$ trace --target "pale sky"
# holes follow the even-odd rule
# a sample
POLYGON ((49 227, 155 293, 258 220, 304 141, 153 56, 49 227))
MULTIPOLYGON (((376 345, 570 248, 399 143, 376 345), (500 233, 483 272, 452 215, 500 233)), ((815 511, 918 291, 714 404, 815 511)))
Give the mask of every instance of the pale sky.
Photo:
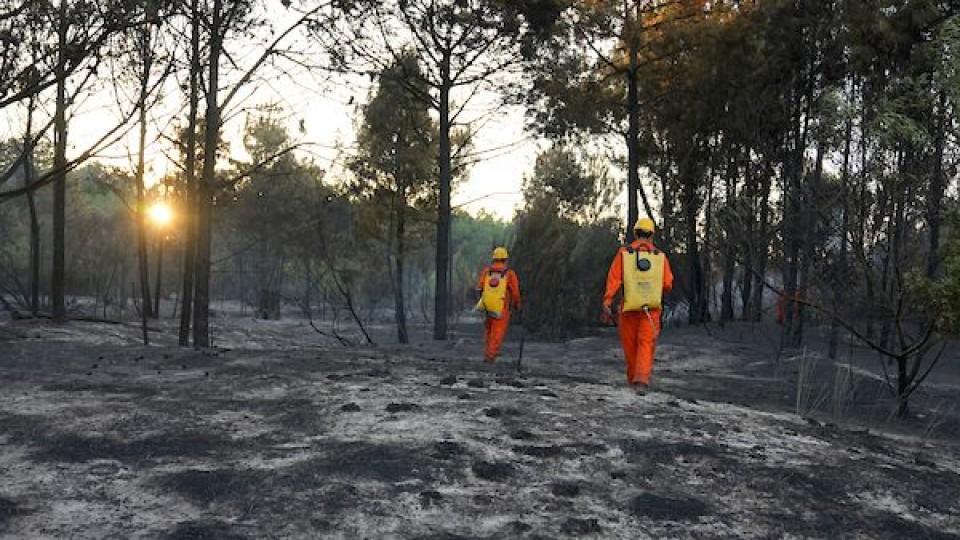
MULTIPOLYGON (((226 119, 222 135, 230 142, 234 157, 243 157, 242 135, 248 114, 257 103, 279 102, 288 115, 288 127, 291 135, 304 144, 304 156, 316 160, 328 173, 328 179, 342 173, 338 166, 355 145, 353 124, 368 96, 366 89, 343 86, 310 87, 309 83, 296 90, 281 91, 273 84, 266 82, 256 88, 254 97, 242 103, 241 112, 226 119), (304 131, 300 131, 301 119, 304 131)), ((514 108, 490 118, 478 118, 474 150, 480 159, 470 168, 468 177, 453 194, 452 205, 474 214, 484 211, 509 221, 522 203, 522 178, 531 174, 539 147, 544 148, 546 143, 523 131, 524 118, 522 109, 514 108)), ((115 98, 105 93, 84 99, 72 112, 68 137, 70 158, 80 154, 118 121, 115 98)), ((179 93, 173 92, 150 110, 147 182, 158 180, 175 166, 164 155, 169 152, 169 145, 156 137, 160 129, 171 135, 170 117, 182 120, 183 110, 179 93)), ((130 132, 124 140, 99 155, 98 160, 133 171, 133 158, 136 145, 136 127, 131 124, 130 132)), ((18 137, 24 119, 19 112, 7 110, 3 113, 8 119, 3 137, 18 137)))
MULTIPOLYGON (((537 151, 536 141, 523 131, 524 120, 522 109, 516 108, 492 116, 488 113, 494 106, 494 95, 481 95, 471 100, 461 119, 472 124, 476 132, 473 151, 481 159, 471 167, 466 180, 454 191, 451 204, 473 213, 483 210, 509 221, 522 201, 521 191, 523 177, 532 173, 537 151)), ((263 81, 253 100, 263 102, 279 100, 282 106, 290 112, 290 133, 311 146, 322 166, 329 169, 334 177, 338 174, 337 165, 342 162, 343 154, 355 145, 353 126, 362 113, 361 106, 367 102, 371 86, 376 83, 364 77, 344 77, 349 80, 325 80, 311 73, 302 73, 296 76, 263 81), (306 132, 299 134, 301 120, 306 132)), ((280 28, 295 18, 294 12, 276 12, 270 14, 280 28)), ((243 126, 242 121, 226 129, 238 135, 243 126)), ((452 94, 452 100, 466 99, 466 92, 452 94)))
MULTIPOLYGON (((340 167, 355 145, 354 124, 368 98, 368 89, 363 86, 304 79, 294 84, 281 80, 265 80, 251 86, 248 98, 239 103, 224 120, 223 137, 230 142, 232 157, 241 158, 246 154, 241 143, 246 119, 256 113, 255 106, 274 102, 283 108, 290 135, 304 146, 303 156, 316 160, 328 173, 328 180, 344 174, 340 167)), ((489 116, 483 103, 464 114, 477 128, 473 151, 480 159, 470 168, 468 178, 453 192, 452 205, 474 214, 482 210, 509 221, 522 201, 521 190, 524 176, 532 173, 537 151, 536 139, 523 131, 523 110, 516 108, 489 116)), ((68 153, 72 158, 89 148, 106 130, 117 124, 120 117, 111 87, 104 91, 84 99, 71 113, 68 138, 68 153)), ((175 88, 150 110, 147 181, 154 182, 176 167, 166 156, 171 146, 157 137, 162 129, 169 138, 173 132, 171 119, 182 121, 185 113, 180 93, 175 88)), ((97 160, 132 170, 136 145, 136 129, 132 123, 124 140, 100 154, 97 160)), ((7 137, 16 137, 23 124, 23 117, 8 110, 7 137)))
MULTIPOLYGON (((370 81, 365 78, 349 83, 321 79, 308 71, 288 76, 262 77, 251 84, 225 121, 223 133, 236 157, 244 155, 241 138, 248 113, 258 104, 273 103, 280 105, 289 116, 288 125, 290 134, 305 145, 306 152, 328 171, 328 178, 335 178, 341 173, 338 168, 355 143, 353 125, 369 95, 370 81)), ((492 117, 489 113, 495 97, 486 95, 473 102, 461 118, 474 126, 476 135, 473 151, 480 159, 470 168, 468 177, 453 194, 452 205, 474 214, 482 210, 509 221, 522 201, 521 189, 524 176, 532 174, 538 148, 546 145, 523 130, 523 111, 518 108, 502 110, 492 117)), ((68 153, 74 156, 84 151, 107 129, 116 124, 119 114, 113 86, 103 79, 101 91, 84 99, 72 111, 68 140, 68 153)), ((162 131, 167 138, 173 134, 172 118, 182 122, 185 115, 184 99, 176 81, 170 81, 166 95, 150 111, 147 181, 155 181, 175 166, 165 157, 171 146, 157 136, 162 131)), ((131 170, 136 131, 132 128, 124 142, 108 149, 99 159, 131 170)), ((19 137, 23 118, 9 109, 2 112, 8 119, 5 137, 19 137)), ((253 44, 245 50, 235 50, 232 57, 240 65, 259 55, 260 49, 253 44)), ((224 73, 225 85, 240 72, 224 73)))
MULTIPOLYGON (((480 119, 475 124, 478 128, 473 150, 480 160, 471 167, 467 178, 453 194, 452 205, 474 214, 482 210, 508 220, 512 217, 516 208, 522 204, 521 188, 524 176, 532 173, 537 151, 536 139, 523 131, 523 110, 512 109, 491 119, 480 119)), ((367 90, 357 91, 354 95, 354 105, 347 105, 349 97, 343 89, 312 98, 310 104, 295 104, 296 108, 307 113, 302 115, 306 130, 303 141, 315 143, 324 165, 335 159, 337 145, 350 147, 354 144, 353 122, 360 113, 359 106, 367 100, 367 90)))

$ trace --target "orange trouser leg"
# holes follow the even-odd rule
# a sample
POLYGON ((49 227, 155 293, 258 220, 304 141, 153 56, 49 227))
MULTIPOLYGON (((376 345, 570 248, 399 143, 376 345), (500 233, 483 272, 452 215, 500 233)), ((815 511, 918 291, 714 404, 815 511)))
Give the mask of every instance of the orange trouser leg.
POLYGON ((636 376, 635 371, 637 351, 638 351, 638 327, 640 318, 644 314, 635 312, 624 312, 619 317, 618 328, 625 357, 626 369, 626 375, 628 383, 632 383, 636 376))
POLYGON ((509 324, 510 317, 508 313, 504 313, 501 319, 487 318, 485 322, 485 340, 486 344, 485 357, 489 359, 495 358, 498 354, 507 331, 509 324))
POLYGON ((659 311, 651 311, 649 318, 645 312, 627 312, 620 314, 619 331, 625 356, 628 382, 649 384, 652 371, 656 337, 659 326, 660 315, 659 311))

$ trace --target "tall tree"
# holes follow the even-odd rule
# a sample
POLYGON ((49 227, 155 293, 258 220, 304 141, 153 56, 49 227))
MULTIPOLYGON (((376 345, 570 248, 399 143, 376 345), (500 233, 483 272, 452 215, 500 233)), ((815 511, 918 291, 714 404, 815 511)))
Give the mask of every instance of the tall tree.
POLYGON ((202 22, 200 14, 199 0, 190 0, 188 15, 188 23, 190 39, 188 71, 187 108, 186 131, 183 151, 184 163, 184 195, 183 230, 184 234, 180 324, 179 329, 179 345, 184 346, 189 345, 193 316, 195 273, 196 268, 197 222, 198 188, 197 190, 198 119, 200 98, 200 84, 202 60, 201 55, 201 34, 202 22))
POLYGON ((410 50, 417 59, 427 88, 407 83, 405 89, 436 112, 439 119, 436 251, 435 262, 436 272, 433 339, 446 340, 448 323, 451 215, 451 193, 456 172, 453 160, 465 149, 454 147, 455 129, 470 119, 464 117, 477 95, 494 88, 498 78, 509 74, 518 59, 520 41, 514 38, 523 24, 523 11, 505 8, 503 2, 488 0, 359 0, 344 7, 340 28, 326 35, 337 39, 328 46, 344 71, 379 73, 393 65, 400 65, 400 58, 410 50))
POLYGON ((296 145, 281 119, 279 107, 261 107, 257 115, 248 119, 243 141, 251 160, 234 163, 237 181, 232 188, 224 187, 218 210, 222 216, 220 222, 225 233, 232 232, 233 242, 226 241, 233 259, 246 270, 243 275, 252 275, 252 282, 243 280, 245 298, 255 304, 259 317, 275 319, 281 316, 282 299, 290 288, 287 283, 293 279, 296 262, 307 268, 316 257, 317 246, 315 213, 320 209, 317 194, 326 195, 330 192, 322 183, 323 172, 311 163, 303 161, 289 151, 296 145), (249 297, 246 291, 253 291, 249 297))
POLYGON ((25 2, 0 16, 0 35, 4 36, 4 46, 0 61, 7 70, 0 86, 0 109, 26 102, 31 132, 21 151, 21 155, 4 171, 0 171, 0 185, 8 180, 28 162, 38 140, 52 132, 54 155, 52 168, 37 175, 30 172, 31 180, 22 187, 0 192, 0 203, 32 192, 53 183, 53 262, 51 266, 51 301, 54 321, 63 321, 66 317, 66 174, 111 142, 125 123, 124 118, 89 147, 75 156, 67 157, 68 112, 80 93, 86 90, 95 76, 110 39, 132 24, 137 17, 123 4, 84 1, 72 2, 56 2, 25 2), (46 90, 54 87, 54 111, 51 121, 35 129, 33 122, 34 108, 46 90))
POLYGON ((69 54, 67 37, 69 29, 68 8, 68 0, 60 0, 57 35, 58 59, 56 66, 56 98, 54 120, 54 169, 55 173, 54 188, 53 225, 53 256, 51 282, 51 300, 54 321, 61 322, 66 319, 65 294, 65 212, 67 161, 66 156, 67 140, 67 59, 69 54))
POLYGON ((610 179, 605 166, 582 160, 573 149, 555 146, 538 155, 533 173, 524 180, 524 207, 516 217, 516 239, 511 262, 523 279, 525 313, 523 322, 525 327, 553 337, 575 334, 594 320, 601 307, 601 295, 597 294, 597 285, 603 283, 608 267, 597 261, 608 261, 617 249, 616 221, 607 210, 601 219, 595 210, 609 205, 610 179))
POLYGON ((119 38, 118 48, 127 50, 126 57, 121 60, 121 64, 113 64, 113 70, 117 77, 128 71, 135 87, 132 100, 137 111, 137 146, 135 153, 134 177, 136 184, 136 200, 133 209, 138 231, 137 238, 138 263, 141 298, 142 331, 144 343, 149 343, 146 320, 157 315, 152 310, 150 290, 146 212, 147 208, 146 193, 146 160, 148 124, 148 111, 154 102, 157 91, 173 64, 164 60, 160 46, 160 21, 171 15, 159 0, 140 0, 137 10, 140 24, 119 38), (160 73, 154 73, 159 62, 167 67, 160 73))
POLYGON ((209 16, 208 51, 205 96, 205 101, 202 173, 195 187, 196 207, 196 248, 194 272, 193 343, 195 347, 206 347, 210 346, 209 318, 211 255, 213 209, 216 186, 216 166, 221 127, 220 78, 220 65, 224 42, 228 31, 233 29, 233 21, 241 21, 248 8, 245 2, 230 2, 230 9, 225 10, 223 0, 213 0, 209 16))
MULTIPOLYGON (((311 21, 322 6, 317 7, 302 14, 295 21, 279 32, 271 33, 269 41, 260 48, 260 53, 245 67, 237 80, 225 88, 221 86, 221 64, 228 55, 225 46, 232 35, 247 32, 254 28, 252 0, 214 0, 205 12, 198 6, 192 14, 206 31, 205 86, 205 106, 202 124, 202 149, 203 160, 202 169, 194 187, 194 223, 191 231, 195 236, 194 260, 192 276, 193 284, 192 336, 194 347, 205 347, 210 345, 209 321, 210 284, 214 202, 219 189, 223 187, 217 180, 217 162, 224 111, 235 105, 240 92, 250 84, 254 76, 269 59, 276 57, 284 40, 311 21)), ((181 318, 181 332, 185 326, 181 318)), ((193 165, 188 162, 186 171, 193 165)))
POLYGON ((381 200, 389 200, 387 237, 393 265, 391 280, 393 288, 398 342, 408 344, 404 285, 408 214, 411 207, 418 208, 435 199, 437 188, 436 162, 437 148, 437 128, 430 116, 427 104, 414 94, 426 95, 428 90, 417 59, 411 51, 399 57, 398 62, 379 74, 379 81, 374 94, 364 110, 363 121, 358 134, 359 154, 351 165, 356 177, 355 189, 364 195, 381 200))
POLYGON ((648 2, 629 0, 620 2, 575 1, 556 5, 559 14, 536 48, 528 49, 534 76, 533 91, 524 96, 537 130, 550 137, 563 140, 588 135, 616 135, 625 149, 627 214, 624 218, 624 232, 629 235, 639 213, 640 202, 648 215, 656 216, 649 189, 640 184, 641 170, 648 153, 649 134, 643 133, 642 109, 662 98, 661 89, 643 82, 644 74, 656 62, 670 63, 673 58, 686 53, 689 45, 670 50, 651 48, 657 37, 667 34, 669 28, 681 24, 697 10, 704 10, 703 2, 690 1, 648 2))
MULTIPOLYGON (((0 84, 0 110, 8 110, 30 103, 43 104, 52 89, 54 104, 58 85, 63 82, 63 101, 68 105, 76 101, 79 95, 89 89, 97 78, 98 67, 109 50, 110 41, 128 28, 137 25, 137 15, 123 1, 97 2, 81 0, 62 5, 58 2, 22 2, 11 10, 0 14, 0 41, 3 45, 0 55, 0 65, 5 75, 0 84)), ((116 124, 106 128, 103 134, 87 147, 65 159, 64 167, 73 170, 116 141, 130 117, 129 111, 121 111, 121 118, 116 124)), ((34 126, 33 143, 22 149, 21 155, 0 173, 0 186, 9 180, 20 168, 28 150, 44 137, 56 138, 50 134, 56 130, 56 113, 50 119, 34 126)), ((62 175, 60 170, 53 168, 37 176, 31 185, 0 191, 0 202, 10 200, 53 183, 62 175)))

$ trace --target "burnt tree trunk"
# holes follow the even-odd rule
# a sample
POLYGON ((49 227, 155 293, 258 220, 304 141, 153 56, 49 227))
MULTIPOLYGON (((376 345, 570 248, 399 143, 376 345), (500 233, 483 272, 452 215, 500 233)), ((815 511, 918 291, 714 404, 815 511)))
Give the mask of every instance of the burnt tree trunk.
POLYGON ((450 252, 451 214, 451 193, 452 167, 450 101, 450 94, 452 87, 450 49, 441 50, 440 73, 441 77, 439 107, 439 189, 435 264, 436 273, 434 321, 434 340, 443 340, 447 339, 448 307, 448 276, 450 252))
POLYGON ((397 219, 395 235, 396 247, 395 280, 394 292, 395 298, 395 316, 397 327, 397 334, 398 342, 404 344, 409 343, 406 319, 404 295, 404 274, 406 211, 406 189, 401 185, 396 203, 397 219))
MULTIPOLYGON (((833 281, 830 285, 834 293, 834 311, 837 312, 844 305, 845 297, 845 288, 849 279, 848 270, 848 261, 849 229, 850 225, 848 196, 849 188, 849 170, 852 135, 852 120, 848 119, 846 123, 844 141, 841 176, 841 211, 840 242, 838 259, 834 263, 833 281)), ((828 354, 829 358, 836 359, 839 345, 839 333, 840 327, 836 319, 832 319, 829 339, 828 354)))
MULTIPOLYGON (((30 297, 29 301, 31 314, 35 317, 39 316, 40 304, 40 268, 41 264, 40 241, 40 227, 34 190, 27 190, 27 197, 30 225, 30 263, 30 297)), ((36 95, 31 95, 28 101, 27 110, 27 123, 23 146, 24 162, 24 186, 32 185, 34 168, 33 159, 34 146, 33 139, 33 115, 35 108, 36 95)))
POLYGON ((769 217, 770 209, 769 200, 772 184, 772 167, 768 161, 762 172, 762 177, 758 201, 759 209, 758 227, 755 253, 754 278, 754 289, 752 314, 755 322, 761 322, 763 315, 763 303, 767 265, 769 257, 769 217))
POLYGON ((67 34, 69 25, 67 14, 68 4, 66 0, 61 0, 59 11, 58 40, 58 58, 56 68, 56 100, 54 118, 54 168, 53 237, 53 259, 51 279, 51 299, 54 322, 63 322, 66 318, 65 293, 65 234, 66 176, 67 172, 66 149, 67 128, 66 115, 67 101, 66 90, 67 34))
POLYGON ((197 206, 199 201, 196 174, 197 141, 199 97, 200 57, 200 17, 198 0, 191 0, 191 30, 188 119, 185 155, 185 206, 187 210, 184 217, 185 240, 184 247, 179 342, 180 346, 189 346, 190 340, 193 311, 197 234, 197 206))
POLYGON ((193 339, 195 347, 206 347, 210 346, 209 321, 212 226, 213 202, 215 181, 217 145, 219 140, 220 114, 218 99, 219 77, 219 61, 222 51, 222 0, 214 0, 211 21, 209 70, 204 128, 204 150, 203 171, 198 185, 197 246, 195 266, 195 291, 193 339))

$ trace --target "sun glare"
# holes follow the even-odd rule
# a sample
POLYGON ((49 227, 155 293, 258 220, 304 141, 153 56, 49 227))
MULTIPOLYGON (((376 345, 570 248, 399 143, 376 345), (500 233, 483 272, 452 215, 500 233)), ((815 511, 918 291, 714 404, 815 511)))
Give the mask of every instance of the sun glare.
POLYGON ((173 216, 172 209, 164 203, 156 203, 148 209, 148 216, 153 223, 159 226, 164 226, 168 224, 172 221, 173 216))

